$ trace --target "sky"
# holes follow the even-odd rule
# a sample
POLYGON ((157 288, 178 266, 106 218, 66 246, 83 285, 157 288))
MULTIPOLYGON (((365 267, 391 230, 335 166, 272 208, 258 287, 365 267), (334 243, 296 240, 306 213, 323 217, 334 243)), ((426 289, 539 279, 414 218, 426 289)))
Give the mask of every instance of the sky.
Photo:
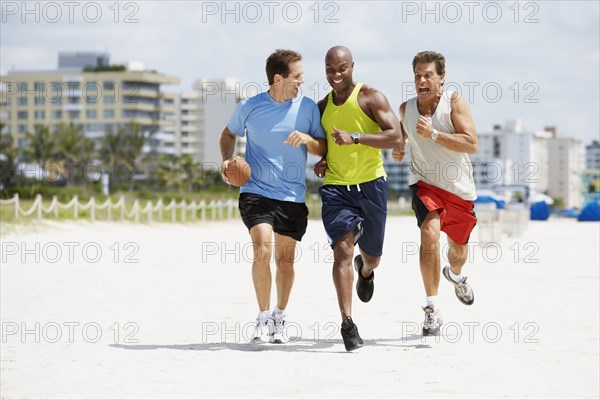
POLYGON ((354 79, 374 87, 384 93, 397 115, 401 103, 414 95, 412 57, 421 50, 435 50, 446 56, 446 87, 459 91, 468 102, 479 132, 490 132, 495 124, 504 124, 507 120, 521 119, 525 131, 541 130, 548 126, 557 126, 561 136, 579 137, 587 142, 600 137, 600 77, 600 14, 598 1, 325 1, 229 1, 58 1, 44 2, 1 1, 0 71, 56 69, 60 51, 88 51, 109 52, 111 63, 143 62, 145 68, 181 78, 181 85, 164 88, 168 90, 187 90, 198 79, 234 78, 243 94, 250 95, 267 88, 264 66, 268 54, 279 48, 295 49, 303 55, 304 81, 301 93, 318 101, 330 90, 325 79, 324 55, 331 46, 343 45, 351 49, 354 59, 354 79))

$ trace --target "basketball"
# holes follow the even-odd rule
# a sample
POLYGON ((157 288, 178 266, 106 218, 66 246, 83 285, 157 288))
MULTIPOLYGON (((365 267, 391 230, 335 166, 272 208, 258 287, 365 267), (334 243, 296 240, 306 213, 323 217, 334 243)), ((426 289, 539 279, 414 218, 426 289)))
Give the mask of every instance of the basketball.
POLYGON ((240 187, 247 183, 251 175, 251 170, 250 166, 243 158, 236 156, 229 162, 227 167, 225 171, 225 174, 229 181, 231 185, 240 187))

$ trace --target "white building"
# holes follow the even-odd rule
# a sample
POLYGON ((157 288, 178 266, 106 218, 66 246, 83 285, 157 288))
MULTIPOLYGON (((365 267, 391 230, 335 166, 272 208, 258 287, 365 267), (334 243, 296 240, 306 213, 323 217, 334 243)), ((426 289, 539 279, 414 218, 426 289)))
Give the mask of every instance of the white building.
MULTIPOLYGON (((208 165, 220 166, 221 158, 219 143, 221 133, 240 99, 239 84, 231 78, 213 80, 201 79, 195 82, 192 89, 180 93, 172 94, 175 111, 175 122, 173 126, 175 142, 174 149, 174 155, 189 155, 197 162, 201 162, 208 165)), ((245 140, 238 140, 237 154, 243 154, 245 140)))
POLYGON ((543 131, 528 132, 523 130, 520 120, 512 120, 506 122, 504 126, 496 125, 491 133, 482 133, 478 134, 479 147, 478 152, 470 156, 472 162, 474 166, 474 180, 478 190, 493 190, 499 186, 506 185, 521 186, 531 193, 536 192, 542 193, 547 191, 549 186, 548 153, 548 141, 552 136, 551 132, 543 131))
POLYGON ((600 169, 600 141, 595 140, 589 144, 585 146, 585 161, 587 169, 600 169))
POLYGON ((583 146, 581 140, 573 138, 558 138, 552 138, 549 142, 549 171, 551 178, 548 193, 551 197, 562 199, 566 207, 573 208, 581 208, 583 199, 583 186, 582 175, 584 171, 584 163, 583 146))

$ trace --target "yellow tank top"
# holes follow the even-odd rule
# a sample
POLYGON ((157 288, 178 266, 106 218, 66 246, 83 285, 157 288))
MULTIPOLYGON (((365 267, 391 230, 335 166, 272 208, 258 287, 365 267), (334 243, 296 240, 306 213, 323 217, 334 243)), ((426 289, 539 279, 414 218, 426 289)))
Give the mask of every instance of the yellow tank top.
POLYGON ((335 143, 331 135, 334 126, 339 129, 349 132, 358 132, 362 134, 370 134, 381 132, 379 125, 365 114, 360 107, 357 98, 363 83, 357 83, 349 98, 340 107, 334 104, 332 91, 328 96, 328 101, 321 119, 321 123, 326 133, 328 148, 327 156, 328 170, 324 179, 324 185, 352 185, 371 181, 386 175, 380 149, 358 144, 340 146, 335 143))

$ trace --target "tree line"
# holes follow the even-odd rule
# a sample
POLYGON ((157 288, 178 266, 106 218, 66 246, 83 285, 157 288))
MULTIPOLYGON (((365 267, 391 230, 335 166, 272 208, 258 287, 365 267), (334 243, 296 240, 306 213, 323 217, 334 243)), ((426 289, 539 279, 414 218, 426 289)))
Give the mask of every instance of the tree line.
MULTIPOLYGON (((143 149, 149 138, 137 123, 130 123, 115 130, 110 128, 96 141, 86 136, 81 127, 70 124, 60 124, 54 132, 47 125, 35 125, 33 132, 25 133, 26 143, 23 147, 16 147, 12 134, 0 134, 0 182, 3 189, 32 184, 65 186, 96 184, 100 184, 101 174, 108 175, 111 192, 118 190, 133 190, 141 188, 164 191, 190 192, 220 183, 220 173, 213 168, 208 169, 188 155, 178 156, 158 153, 154 151, 143 153, 143 149), (36 167, 36 172, 27 173, 23 171, 25 165, 36 167)), ((0 132, 4 126, 0 122, 0 132)))

